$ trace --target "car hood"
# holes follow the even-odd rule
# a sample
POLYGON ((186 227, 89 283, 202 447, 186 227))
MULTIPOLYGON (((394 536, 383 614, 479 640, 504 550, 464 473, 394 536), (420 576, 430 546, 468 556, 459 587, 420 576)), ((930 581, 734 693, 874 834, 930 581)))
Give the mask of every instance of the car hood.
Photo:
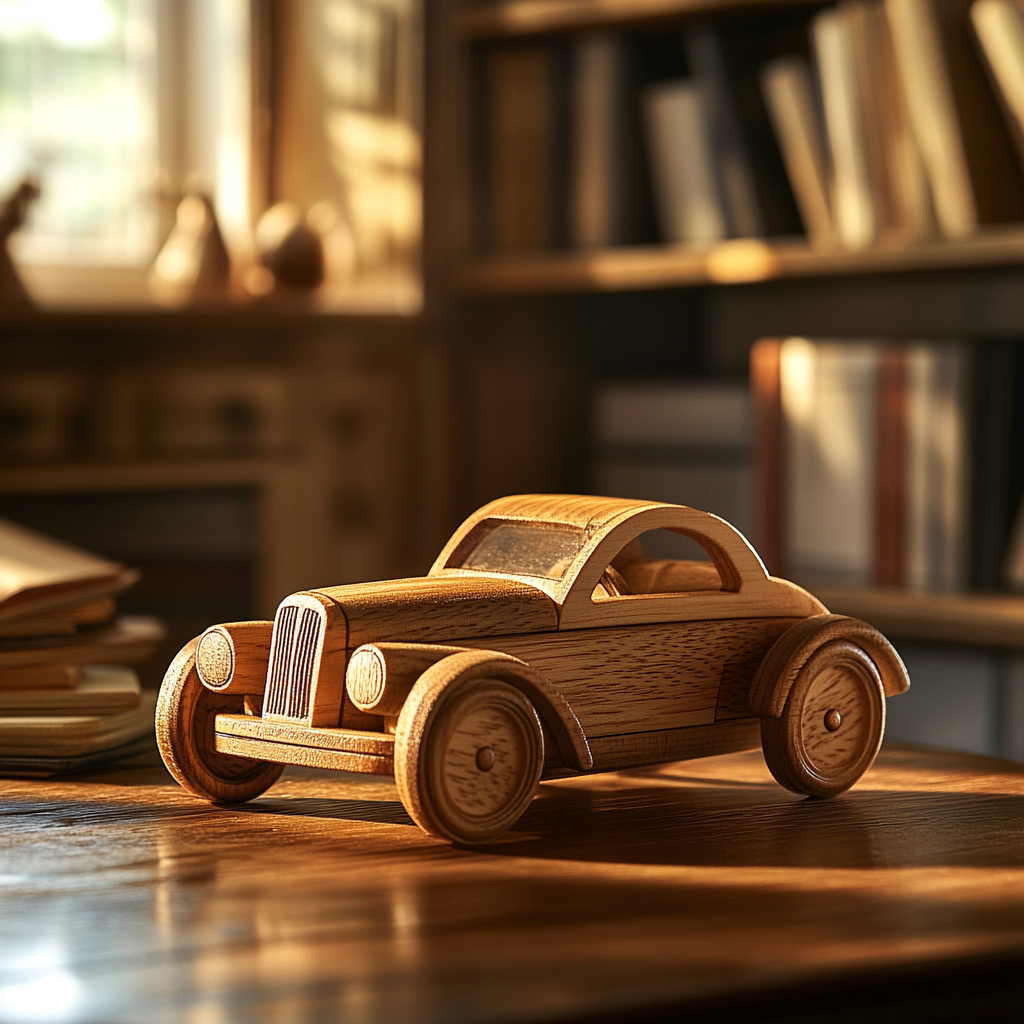
POLYGON ((348 633, 346 646, 351 649, 370 642, 420 642, 441 643, 473 638, 553 631, 558 628, 558 613, 554 602, 544 593, 524 582, 459 574, 401 579, 320 589, 313 592, 327 597, 344 611, 348 633))

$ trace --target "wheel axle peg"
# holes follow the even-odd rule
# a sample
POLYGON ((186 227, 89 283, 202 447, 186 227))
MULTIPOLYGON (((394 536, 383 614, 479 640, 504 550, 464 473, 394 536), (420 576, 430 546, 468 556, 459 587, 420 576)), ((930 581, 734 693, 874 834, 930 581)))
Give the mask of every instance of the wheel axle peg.
POLYGON ((834 732, 839 729, 842 722, 842 716, 838 709, 831 709, 824 715, 824 725, 827 731, 834 732))
POLYGON ((490 747, 487 746, 479 748, 476 754, 475 762, 478 769, 483 772, 489 772, 494 765, 496 758, 495 751, 490 747))

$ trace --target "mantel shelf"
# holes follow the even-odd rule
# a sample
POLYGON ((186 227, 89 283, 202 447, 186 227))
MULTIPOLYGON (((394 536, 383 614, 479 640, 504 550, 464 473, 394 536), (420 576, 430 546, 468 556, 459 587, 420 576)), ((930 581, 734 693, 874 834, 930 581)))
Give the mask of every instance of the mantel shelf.
POLYGON ((859 252, 813 248, 801 239, 766 242, 754 239, 738 239, 703 248, 683 246, 644 246, 608 248, 584 251, 554 251, 499 255, 481 258, 464 266, 455 278, 462 292, 474 294, 513 294, 618 291, 717 284, 749 283, 776 279, 826 277, 982 267, 1024 265, 1024 227, 1016 225, 1005 228, 989 229, 965 239, 897 247, 878 247, 859 252))
MULTIPOLYGON (((504 0, 501 2, 467 7, 460 12, 456 21, 457 32, 464 38, 494 38, 586 29, 597 27, 640 23, 694 13, 779 3, 778 0, 504 0)), ((814 0, 792 0, 809 3, 814 0)))
POLYGON ((1024 597, 996 594, 957 594, 917 593, 892 589, 816 588, 812 590, 832 612, 864 619, 894 640, 917 640, 1018 649, 1024 649, 1024 597))

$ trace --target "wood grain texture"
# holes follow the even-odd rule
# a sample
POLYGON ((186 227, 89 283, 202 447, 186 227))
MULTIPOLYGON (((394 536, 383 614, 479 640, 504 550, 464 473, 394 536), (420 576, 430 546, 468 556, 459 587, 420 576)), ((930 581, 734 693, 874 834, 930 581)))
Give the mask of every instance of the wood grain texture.
POLYGON ((224 693, 261 694, 265 691, 273 628, 273 621, 247 621, 210 626, 200 637, 196 653, 196 670, 200 679, 209 689, 224 693))
POLYGON ((777 718, 781 716, 790 691, 804 666, 818 648, 833 640, 847 640, 861 647, 872 659, 877 670, 886 696, 893 696, 904 692, 910 687, 910 680, 902 661, 887 639, 873 627, 856 619, 837 615, 823 615, 810 618, 794 626, 773 645, 759 668, 750 692, 749 707, 752 713, 764 718, 777 718))
POLYGON ((429 667, 443 658, 458 652, 460 648, 438 645, 384 643, 364 645, 353 652, 346 671, 346 690, 354 705, 361 711, 389 718, 398 716, 417 678, 429 667))
POLYGON ((463 636, 483 637, 508 633, 531 633, 557 629, 557 613, 550 599, 534 587, 522 581, 477 577, 471 578, 439 577, 420 577, 328 588, 315 592, 335 603, 344 613, 348 626, 348 644, 351 649, 369 643, 396 641, 436 643, 463 636))
POLYGON ((243 710, 243 695, 214 693, 202 684, 195 669, 196 638, 185 645, 169 666, 159 692, 155 717, 156 740, 163 761, 176 781, 191 794, 215 803, 244 802, 264 792, 280 775, 282 766, 229 756, 216 750, 214 736, 215 718, 221 712, 238 713, 243 710))
POLYGON ((240 759, 259 759, 259 763, 275 763, 280 769, 286 764, 339 771, 363 773, 375 775, 390 775, 394 773, 394 761, 392 757, 334 749, 314 748, 305 745, 218 733, 215 737, 215 747, 219 756, 230 756, 240 759))
POLYGON ((244 715, 223 713, 216 716, 215 729, 217 734, 320 748, 391 757, 394 749, 394 738, 381 732, 333 728, 309 727, 293 723, 275 722, 244 715))
MULTIPOLYGON (((778 638, 800 620, 783 618, 775 619, 723 620, 577 630, 533 637, 511 637, 489 641, 486 646, 513 655, 543 674, 569 702, 588 738, 708 724, 720 717, 750 717, 745 701, 761 661, 778 638), (724 700, 719 696, 723 682, 728 686, 724 700)), ((474 640, 464 640, 464 646, 474 646, 474 640)))
POLYGON ((816 648, 798 673, 780 717, 761 720, 762 747, 768 768, 781 784, 794 792, 817 797, 832 797, 852 787, 870 767, 880 747, 885 723, 885 693, 875 663, 858 644, 835 638, 816 648))
POLYGON ((267 794, 238 808, 211 808, 184 793, 154 759, 56 781, 0 780, 0 863, 5 877, 0 986, 9 1018, 26 998, 33 1019, 178 1024, 182 1021, 272 1022, 358 1019, 369 1024, 488 1024, 511 1020, 688 1020, 897 1020, 905 1022, 1020 1019, 1020 965, 1024 956, 1024 766, 988 758, 887 745, 858 787, 833 802, 806 801, 777 786, 757 752, 544 783, 508 841, 472 852, 424 836, 403 811, 392 779, 290 768, 267 794), (872 1002, 886 978, 892 1003, 882 1012, 872 1002), (993 993, 1006 997, 1013 977, 1017 1002, 993 1003, 993 993), (965 1002, 953 1004, 952 978, 958 979, 965 1002))
POLYGON ((761 745, 760 721, 750 717, 722 723, 699 725, 683 728, 594 738, 591 743, 594 760, 594 772, 615 771, 641 764, 657 764, 669 761, 718 755, 756 749, 761 745))

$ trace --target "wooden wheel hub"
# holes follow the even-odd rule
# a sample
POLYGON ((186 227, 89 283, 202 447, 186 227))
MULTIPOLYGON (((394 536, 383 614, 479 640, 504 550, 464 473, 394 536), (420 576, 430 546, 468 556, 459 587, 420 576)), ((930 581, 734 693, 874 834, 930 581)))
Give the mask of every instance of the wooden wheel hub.
POLYGON ((796 792, 821 797, 835 796, 849 788, 870 768, 880 746, 885 720, 885 696, 877 665, 862 647, 850 640, 834 639, 814 649, 796 676, 780 717, 762 720, 762 743, 768 765, 780 783, 796 792))
POLYGON ((542 772, 544 752, 540 721, 531 701, 516 687, 499 679, 467 675, 448 681, 439 674, 436 689, 423 695, 423 715, 410 714, 400 721, 396 736, 396 780, 410 814, 425 830, 440 837, 467 843, 491 842, 512 827, 531 802, 542 772))

